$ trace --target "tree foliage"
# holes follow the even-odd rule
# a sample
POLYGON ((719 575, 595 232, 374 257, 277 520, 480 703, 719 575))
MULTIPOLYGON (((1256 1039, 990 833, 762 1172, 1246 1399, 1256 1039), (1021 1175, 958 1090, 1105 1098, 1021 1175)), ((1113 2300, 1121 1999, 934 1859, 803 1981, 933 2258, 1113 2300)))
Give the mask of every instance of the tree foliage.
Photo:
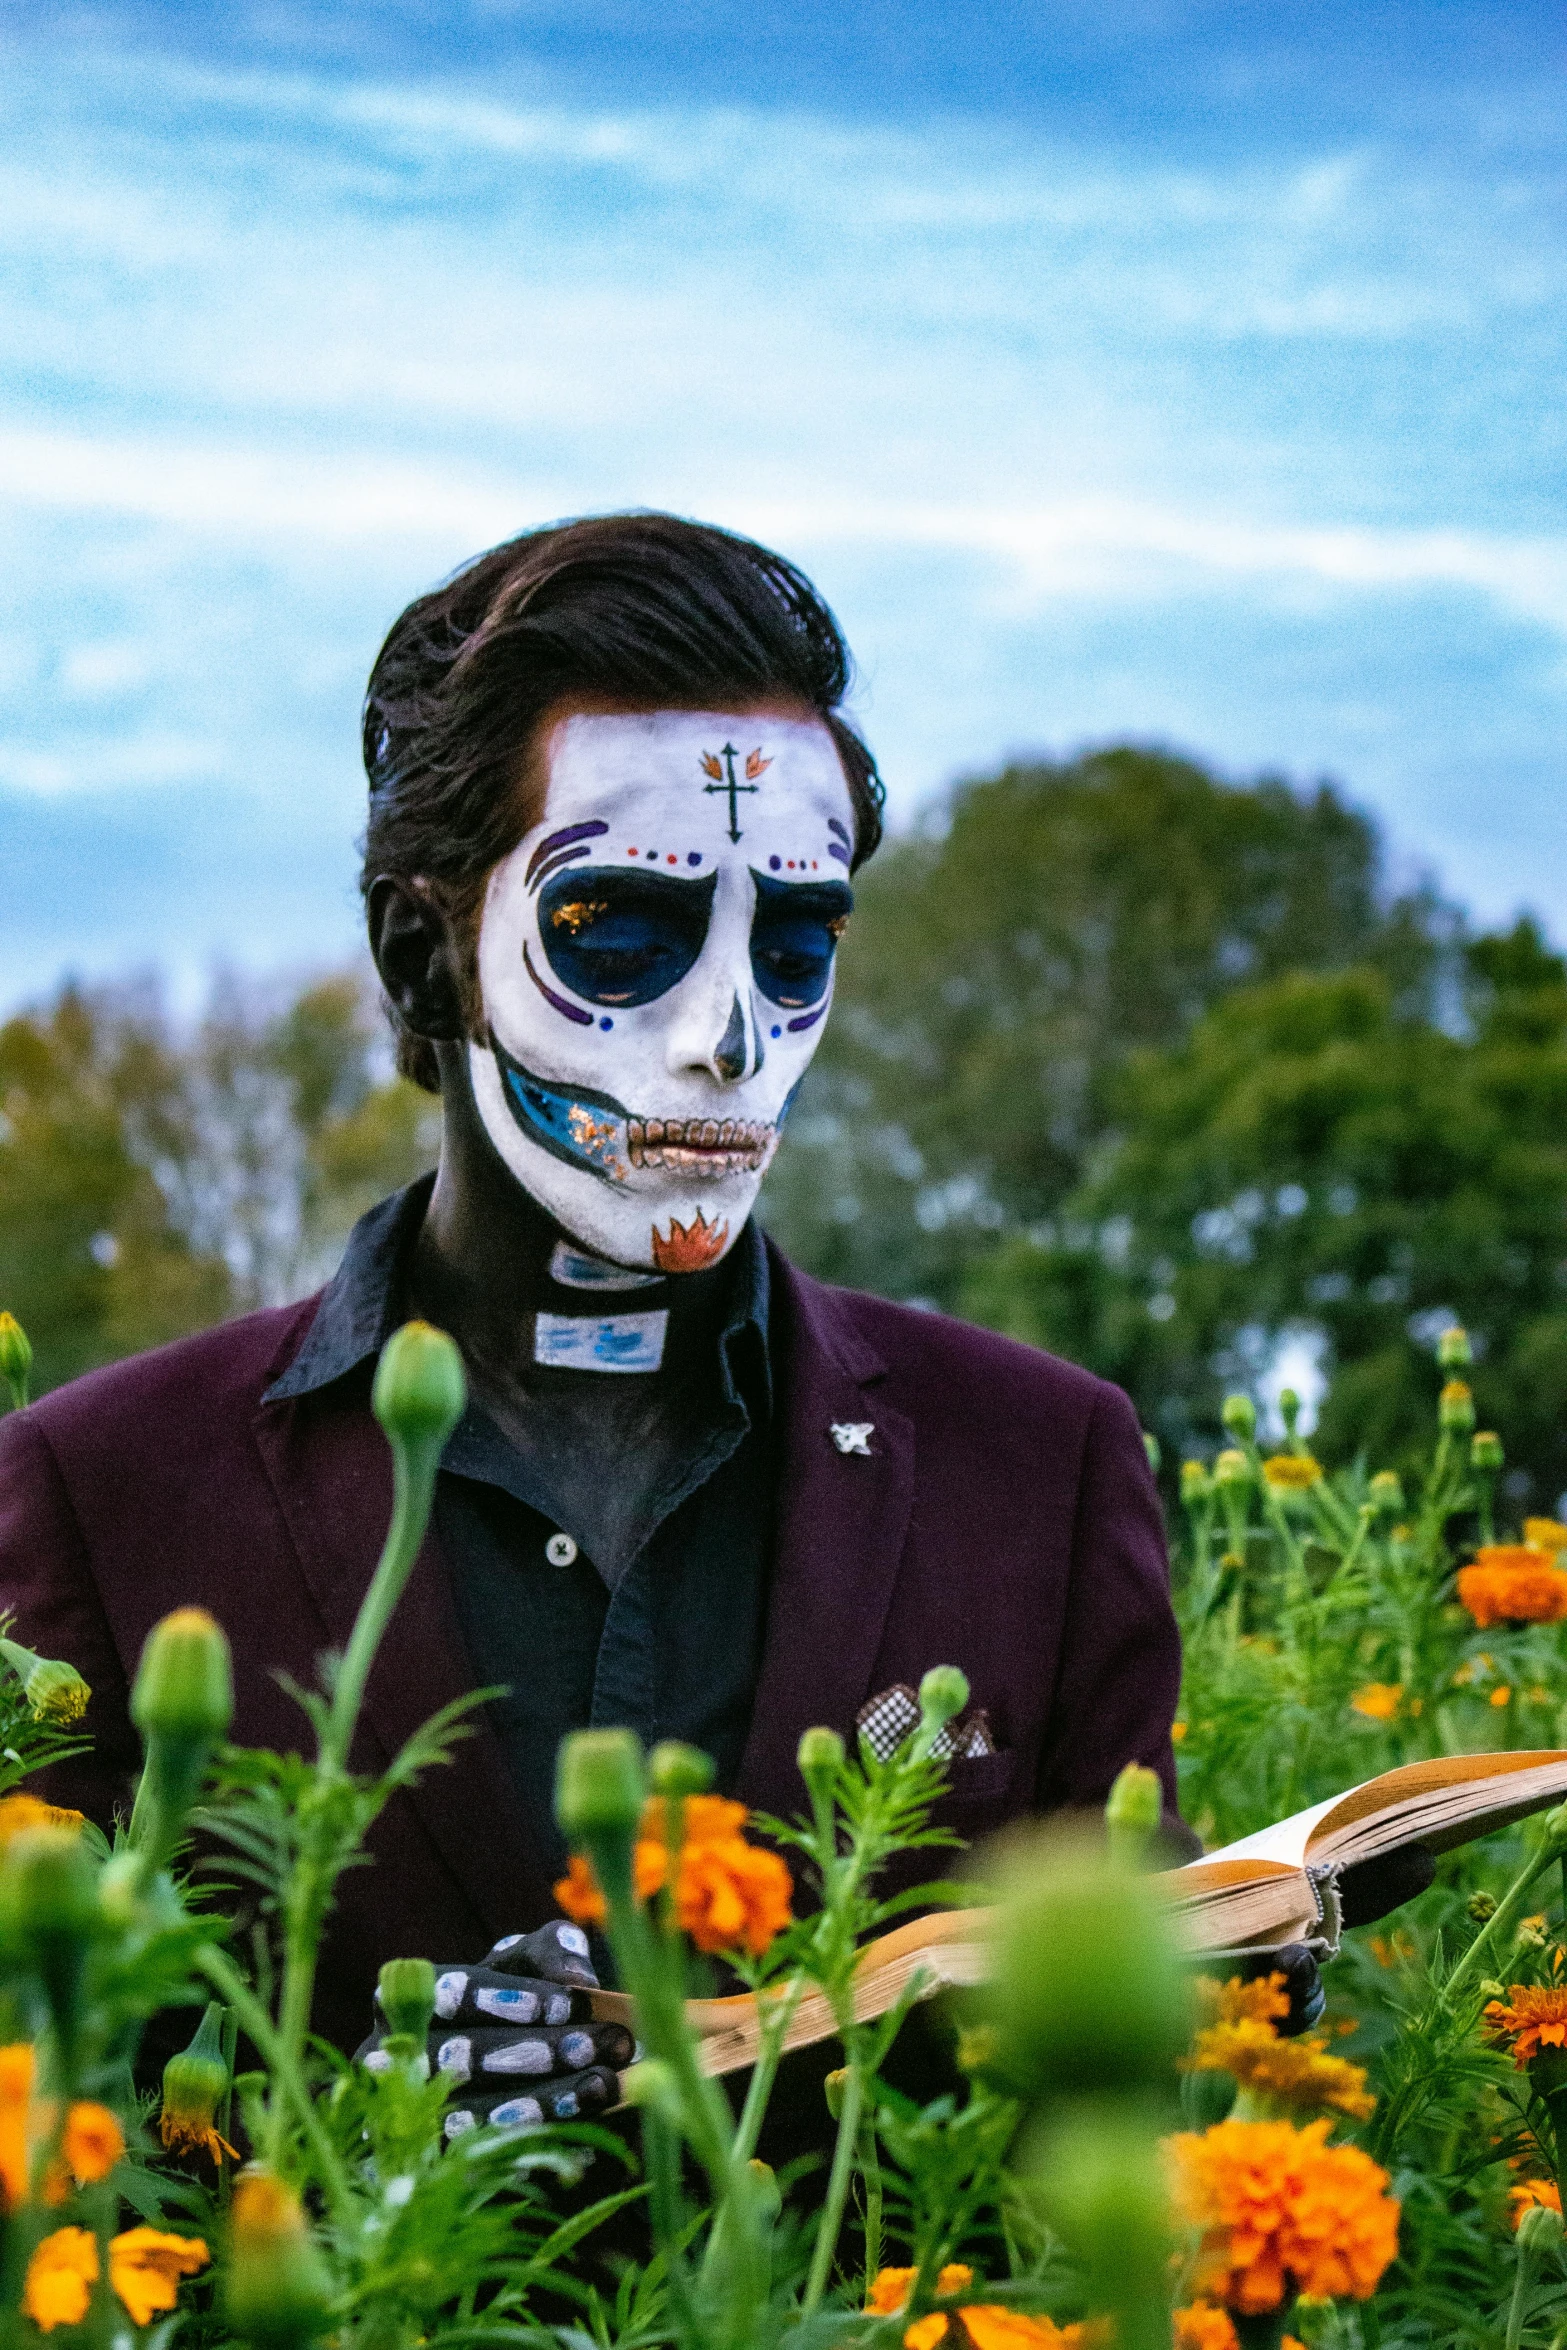
POLYGON ((1327 784, 1303 795, 1270 778, 1238 789, 1173 756, 1121 747, 1057 766, 1023 765, 957 788, 930 829, 889 845, 856 881, 857 910, 843 951, 835 1012, 766 1192, 765 1217, 788 1249, 817 1272, 865 1288, 957 1307, 974 1256, 1051 1215, 1073 1192, 1122 1107, 1118 1078, 1137 1049, 1174 1045, 1209 1007, 1241 987, 1301 969, 1376 968, 1399 1006, 1429 1004, 1453 917, 1427 894, 1387 902, 1375 828, 1327 784))

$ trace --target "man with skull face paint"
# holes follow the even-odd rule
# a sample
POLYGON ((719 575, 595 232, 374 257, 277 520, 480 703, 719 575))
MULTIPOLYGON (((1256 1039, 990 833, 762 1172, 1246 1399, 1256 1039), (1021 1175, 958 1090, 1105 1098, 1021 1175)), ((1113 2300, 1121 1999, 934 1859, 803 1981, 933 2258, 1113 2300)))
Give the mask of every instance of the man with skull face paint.
POLYGON ((0 1602, 32 1645, 76 1662, 93 1687, 93 1753, 50 1774, 49 1795, 108 1821, 138 1761, 126 1694, 148 1628, 174 1605, 208 1605, 231 1633, 240 1741, 290 1748, 300 1732, 278 1672, 307 1683, 322 1651, 342 1645, 373 1567, 389 1501, 388 1459, 367 1405, 376 1352, 414 1311, 455 1333, 472 1397, 444 1458, 431 1535, 367 1688, 362 1761, 384 1760, 435 1707, 477 1685, 502 1688, 450 1765, 389 1805, 371 1841, 375 1865, 347 1877, 321 1958, 318 2027, 352 2046, 383 1958, 422 1953, 441 1962, 440 2056, 459 2084, 454 2115, 584 2112, 612 2098, 626 2036, 590 2023, 583 1938, 547 1919, 563 1857, 549 1807, 555 1744, 574 1726, 619 1723, 711 1752, 719 1789, 772 1812, 796 1807, 795 1746, 809 1724, 895 1735, 908 1689, 938 1661, 963 1667, 975 1699, 954 1740, 944 1823, 972 1839, 1023 1813, 1098 1807, 1125 1761, 1151 1763, 1175 1806, 1169 1730, 1180 1669, 1157 1500, 1130 1404, 1099 1379, 985 1331, 809 1280, 761 1238, 750 1212, 828 1011, 854 871, 878 842, 880 789, 868 751, 840 714, 848 657, 831 614, 795 569, 748 541, 660 515, 572 523, 497 547, 401 616, 376 662, 365 707, 367 921, 405 1072, 441 1096, 440 1168, 364 1217, 325 1292, 82 1379, 0 1424, 0 1602))

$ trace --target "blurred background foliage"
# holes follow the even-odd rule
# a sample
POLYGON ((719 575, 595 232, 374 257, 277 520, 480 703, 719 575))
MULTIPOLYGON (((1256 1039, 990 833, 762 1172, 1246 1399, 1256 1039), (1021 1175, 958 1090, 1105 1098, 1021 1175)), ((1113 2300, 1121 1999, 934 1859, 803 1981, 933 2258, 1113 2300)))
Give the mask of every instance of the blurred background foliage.
MULTIPOLYGON (((1219 1396, 1234 1384, 1266 1392, 1285 1362, 1325 1379, 1323 1446, 1397 1461, 1423 1434, 1434 1333, 1455 1316, 1472 1330, 1480 1421, 1508 1429, 1512 1498, 1552 1507, 1567 1484, 1567 967, 1530 922, 1481 938, 1432 886, 1392 887, 1376 828, 1333 788, 1226 782, 1177 757, 1120 747, 962 782, 860 875, 835 1012, 763 1198, 764 1219, 796 1260, 824 1277, 963 1314, 1077 1359, 1125 1385, 1170 1455, 1215 1449, 1219 1396)), ((172 1022, 151 985, 66 993, 0 1029, 0 1298, 32 1329, 42 1386, 220 1316, 301 1293, 326 1275, 356 1214, 433 1159, 439 1124, 430 1100, 395 1080, 368 975, 354 971, 288 994, 221 980, 195 1028, 172 1022)))

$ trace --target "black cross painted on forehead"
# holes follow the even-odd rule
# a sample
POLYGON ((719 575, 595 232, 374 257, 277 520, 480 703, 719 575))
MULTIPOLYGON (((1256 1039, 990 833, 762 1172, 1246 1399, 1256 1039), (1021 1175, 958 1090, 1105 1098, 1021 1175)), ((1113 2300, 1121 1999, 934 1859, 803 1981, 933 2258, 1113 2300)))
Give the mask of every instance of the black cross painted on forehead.
MULTIPOLYGON (((705 796, 719 791, 727 793, 729 805, 729 839, 737 844, 742 837, 737 821, 737 796, 742 793, 756 793, 760 788, 757 783, 738 783, 735 776, 734 763, 737 754, 732 744, 726 742, 720 754, 727 766, 727 779, 710 782, 703 787, 705 796)), ((713 760, 711 768, 704 757, 703 766, 710 772, 716 772, 717 762, 713 760)))

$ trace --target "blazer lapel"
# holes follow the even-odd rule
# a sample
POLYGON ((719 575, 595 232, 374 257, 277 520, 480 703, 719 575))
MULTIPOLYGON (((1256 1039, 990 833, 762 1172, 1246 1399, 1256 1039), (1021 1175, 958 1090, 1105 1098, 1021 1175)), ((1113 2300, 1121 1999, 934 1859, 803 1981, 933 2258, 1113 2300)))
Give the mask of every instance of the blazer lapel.
POLYGON ((857 1711, 868 1696, 908 1525, 914 1478, 914 1424, 875 1393, 886 1366, 865 1342, 837 1318, 830 1293, 799 1274, 770 1248, 774 1306, 787 1314, 779 1410, 781 1426, 774 1558, 761 1672, 737 1793, 751 1806, 788 1814, 804 1801, 795 1753, 803 1729, 823 1723, 851 1736, 857 1711), (832 1430, 864 1429, 866 1451, 840 1449, 832 1430))
MULTIPOLYGON (((285 1522, 332 1647, 344 1647, 380 1552, 393 1496, 390 1453, 356 1381, 316 1396, 261 1407, 253 1431, 285 1522)), ((496 1938, 550 1914, 549 1870, 525 1839, 518 1800, 496 1739, 482 1713, 476 1713, 447 1764, 427 1771, 409 1795, 426 1830, 496 1938)), ((362 1768, 384 1767, 423 1721, 474 1686, 434 1535, 428 1537, 378 1651, 367 1688, 356 1760, 362 1768)))

